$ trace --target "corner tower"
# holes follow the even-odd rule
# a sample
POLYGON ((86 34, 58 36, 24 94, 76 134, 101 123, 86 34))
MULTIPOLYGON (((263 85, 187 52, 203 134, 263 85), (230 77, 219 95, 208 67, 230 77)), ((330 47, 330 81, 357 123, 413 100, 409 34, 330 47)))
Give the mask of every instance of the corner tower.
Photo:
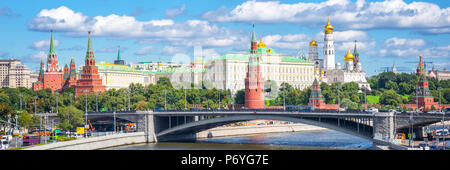
POLYGON ((257 43, 255 35, 254 26, 253 24, 253 26, 252 38, 251 45, 250 53, 249 55, 248 68, 245 80, 245 107, 249 109, 263 109, 264 107, 264 80, 261 75, 261 68, 260 64, 261 58, 261 54, 257 54, 257 43))

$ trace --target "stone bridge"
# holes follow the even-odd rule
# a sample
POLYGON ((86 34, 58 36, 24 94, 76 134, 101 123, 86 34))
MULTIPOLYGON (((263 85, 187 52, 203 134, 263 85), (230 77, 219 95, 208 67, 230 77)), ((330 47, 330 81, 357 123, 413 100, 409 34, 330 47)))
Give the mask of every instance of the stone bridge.
MULTIPOLYGON (((420 114, 416 113, 411 115, 410 113, 397 114, 386 112, 375 113, 375 114, 363 112, 359 113, 349 112, 309 112, 261 110, 247 111, 249 110, 237 111, 223 110, 221 111, 160 111, 114 112, 92 112, 88 113, 88 119, 92 122, 109 120, 120 119, 130 121, 136 123, 137 131, 141 132, 145 132, 146 142, 169 141, 191 141, 196 140, 196 133, 204 130, 236 122, 264 119, 265 120, 276 120, 307 124, 326 128, 367 139, 375 142, 382 143, 394 138, 395 132, 407 132, 412 126, 418 138, 422 137, 424 127, 442 120, 442 115, 422 113, 420 114)), ((52 115, 55 120, 57 115, 52 115)))

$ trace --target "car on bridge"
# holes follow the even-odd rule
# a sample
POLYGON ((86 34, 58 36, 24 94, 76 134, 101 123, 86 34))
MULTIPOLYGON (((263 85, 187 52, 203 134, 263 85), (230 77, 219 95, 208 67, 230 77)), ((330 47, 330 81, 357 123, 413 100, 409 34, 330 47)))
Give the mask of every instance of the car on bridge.
POLYGON ((378 109, 376 108, 370 108, 364 111, 369 112, 373 112, 371 113, 375 112, 378 112, 378 109))

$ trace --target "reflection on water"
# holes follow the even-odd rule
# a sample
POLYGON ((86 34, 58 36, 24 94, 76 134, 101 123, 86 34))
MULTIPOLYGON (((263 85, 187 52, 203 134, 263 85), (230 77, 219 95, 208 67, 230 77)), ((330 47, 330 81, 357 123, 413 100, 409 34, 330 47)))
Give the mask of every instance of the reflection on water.
POLYGON ((329 130, 325 130, 323 131, 293 132, 263 134, 247 136, 226 137, 220 138, 200 139, 194 143, 184 143, 166 142, 130 145, 112 148, 108 149, 117 150, 306 150, 319 150, 324 149, 328 150, 339 149, 370 149, 372 146, 372 142, 361 138, 335 131, 329 130))

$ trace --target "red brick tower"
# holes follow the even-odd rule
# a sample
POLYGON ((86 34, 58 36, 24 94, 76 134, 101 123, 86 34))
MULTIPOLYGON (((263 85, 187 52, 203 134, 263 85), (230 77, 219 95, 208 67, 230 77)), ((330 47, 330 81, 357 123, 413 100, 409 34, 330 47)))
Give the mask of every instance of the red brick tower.
POLYGON ((87 94, 93 92, 101 92, 105 91, 106 87, 102 85, 102 81, 98 73, 98 68, 95 64, 95 57, 93 51, 93 49, 90 37, 90 31, 89 33, 88 46, 85 59, 85 66, 83 66, 82 72, 78 81, 75 87, 75 92, 76 96, 78 96, 82 94, 87 94))
POLYGON ((63 83, 63 78, 64 74, 63 74, 62 70, 59 69, 58 62, 58 58, 54 48, 52 30, 51 32, 51 37, 49 55, 48 53, 47 67, 43 75, 43 87, 44 89, 49 88, 51 89, 53 94, 56 90, 58 90, 62 89, 63 83))
POLYGON ((318 83, 317 79, 315 79, 312 86, 311 91, 311 93, 308 105, 313 106, 314 110, 318 109, 319 110, 338 110, 338 105, 332 104, 327 104, 323 102, 323 98, 321 92, 320 84, 318 83))
MULTIPOLYGON (((418 88, 412 102, 409 104, 402 104, 401 108, 409 108, 415 110, 418 108, 421 111, 432 110, 433 106, 435 110, 439 110, 441 109, 438 102, 434 102, 434 98, 431 93, 429 89, 428 79, 427 81, 426 76, 424 70, 420 71, 422 69, 419 69, 421 65, 423 66, 422 60, 419 64, 418 73, 420 78, 418 84, 418 88)), ((420 58, 422 58, 421 55, 420 58)))
POLYGON ((45 67, 43 59, 41 58, 40 70, 39 73, 38 80, 37 82, 33 82, 32 85, 32 87, 34 91, 41 90, 43 89, 43 85, 44 73, 44 65, 45 67))
POLYGON ((64 77, 63 78, 64 82, 67 81, 69 73, 69 69, 67 63, 66 63, 64 67, 64 77))
POLYGON ((261 75, 260 66, 261 55, 257 55, 257 43, 254 28, 254 24, 253 27, 253 31, 252 36, 251 47, 248 65, 248 69, 245 80, 245 107, 249 109, 263 109, 264 107, 264 80, 261 75))
POLYGON ((75 63, 73 58, 72 57, 70 64, 70 68, 68 68, 67 73, 67 75, 66 74, 65 72, 65 78, 66 76, 68 77, 66 78, 65 79, 65 84, 64 82, 63 90, 64 90, 70 87, 75 86, 77 82, 76 69, 75 63))

